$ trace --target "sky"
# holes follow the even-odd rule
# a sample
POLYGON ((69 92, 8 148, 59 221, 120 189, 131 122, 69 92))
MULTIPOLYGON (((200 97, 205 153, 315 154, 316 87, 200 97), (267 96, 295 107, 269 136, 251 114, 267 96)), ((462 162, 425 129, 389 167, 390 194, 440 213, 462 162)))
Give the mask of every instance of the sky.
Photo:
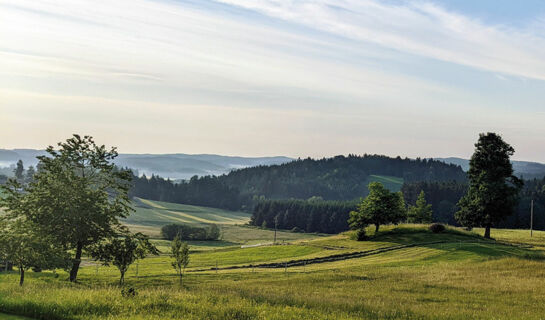
POLYGON ((153 0, 81 1, 0 0, 0 148, 42 148, 70 137, 72 133, 92 135, 97 142, 116 147, 123 153, 211 153, 228 155, 314 157, 365 153, 407 157, 470 157, 479 133, 493 131, 501 134, 516 150, 515 159, 545 162, 545 3, 541 0, 414 0, 153 0))

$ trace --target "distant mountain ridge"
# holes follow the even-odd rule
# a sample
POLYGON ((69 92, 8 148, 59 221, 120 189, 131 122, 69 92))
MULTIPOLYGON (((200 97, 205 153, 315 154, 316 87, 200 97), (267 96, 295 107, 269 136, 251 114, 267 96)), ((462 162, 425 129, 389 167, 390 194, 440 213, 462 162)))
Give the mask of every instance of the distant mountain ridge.
MULTIPOLYGON (((188 179, 193 176, 218 175, 226 174, 232 170, 255 166, 281 164, 295 160, 291 158, 282 156, 268 157, 250 157, 226 156, 211 154, 189 154, 178 153, 174 154, 120 154, 114 161, 118 166, 131 168, 138 171, 139 175, 143 174, 150 176, 153 174, 172 179, 188 179)), ((36 166, 37 162, 36 156, 47 154, 42 150, 28 149, 14 149, 12 150, 0 149, 0 167, 6 167, 13 166, 19 159, 23 160, 25 167, 31 166, 36 166)), ((10 170, 3 169, 4 173, 10 170)))
MULTIPOLYGON (((545 164, 540 163, 536 162, 520 161, 512 161, 514 171, 516 175, 525 179, 541 178, 545 177, 545 164)), ((461 158, 453 157, 446 158, 432 158, 446 163, 453 164, 461 166, 464 171, 467 171, 469 168, 469 160, 461 158)))
MULTIPOLYGON (((142 174, 149 176, 153 174, 176 180, 181 179, 188 179, 193 176, 220 175, 228 173, 232 170, 263 165, 276 165, 289 162, 296 159, 283 156, 263 157, 252 157, 226 156, 211 154, 193 154, 175 153, 173 154, 120 154, 115 163, 120 166, 132 168, 142 174)), ((37 165, 37 156, 46 154, 45 150, 27 149, 0 149, 0 174, 10 174, 12 170, 7 168, 13 166, 19 159, 23 160, 25 167, 37 165)), ((545 177, 545 164, 536 162, 520 161, 512 161, 516 175, 526 179, 541 178, 545 177)), ((469 160, 456 157, 448 157, 444 158, 432 158, 440 161, 461 166, 464 171, 469 170, 469 160)))

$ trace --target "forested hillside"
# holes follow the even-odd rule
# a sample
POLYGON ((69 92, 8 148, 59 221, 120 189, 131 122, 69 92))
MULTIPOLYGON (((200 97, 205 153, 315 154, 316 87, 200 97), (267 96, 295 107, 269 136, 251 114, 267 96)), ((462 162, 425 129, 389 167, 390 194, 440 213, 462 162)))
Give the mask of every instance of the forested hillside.
POLYGON ((465 181, 465 174, 459 166, 428 159, 411 159, 393 158, 377 155, 368 155, 360 156, 350 155, 330 158, 297 160, 280 165, 260 166, 236 170, 218 177, 193 177, 190 181, 177 184, 155 176, 150 179, 146 177, 135 177, 132 195, 149 199, 207 206, 231 209, 250 209, 257 198, 276 199, 307 199, 314 196, 329 200, 352 200, 367 195, 367 185, 376 175, 397 177, 409 182, 416 181, 465 181))
POLYGON ((260 201, 254 208, 253 214, 250 223, 252 225, 272 228, 276 227, 280 229, 289 229, 293 231, 311 232, 330 233, 334 234, 348 230, 348 224, 349 212, 355 210, 358 202, 356 201, 340 201, 304 200, 268 200, 260 201))

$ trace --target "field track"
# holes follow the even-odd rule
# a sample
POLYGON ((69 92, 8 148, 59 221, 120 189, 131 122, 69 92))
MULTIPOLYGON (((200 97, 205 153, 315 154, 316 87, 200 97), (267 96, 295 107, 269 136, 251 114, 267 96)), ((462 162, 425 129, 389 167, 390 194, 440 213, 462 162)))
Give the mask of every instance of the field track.
MULTIPOLYGON (((409 244, 390 246, 371 250, 360 251, 341 254, 337 254, 324 257, 320 257, 307 259, 291 260, 283 262, 252 264, 232 266, 191 270, 187 272, 198 272, 214 270, 226 270, 252 268, 282 268, 298 266, 304 266, 314 264, 339 261, 375 255, 387 252, 417 247, 440 244, 451 245, 464 245, 471 244, 501 246, 511 246, 527 248, 531 246, 525 244, 522 246, 505 243, 499 243, 484 241, 435 241, 431 242, 428 242, 409 244)), ((512 252, 506 251, 507 253, 512 254, 512 252)))

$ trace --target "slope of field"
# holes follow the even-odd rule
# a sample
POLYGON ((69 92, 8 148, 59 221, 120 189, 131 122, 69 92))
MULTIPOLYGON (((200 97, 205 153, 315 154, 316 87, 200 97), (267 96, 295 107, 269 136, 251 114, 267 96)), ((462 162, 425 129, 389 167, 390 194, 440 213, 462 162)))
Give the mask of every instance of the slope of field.
MULTIPOLYGON (((191 242, 193 246, 207 247, 211 248, 242 244, 271 243, 274 238, 274 230, 264 229, 252 227, 247 225, 250 219, 250 214, 213 208, 179 204, 135 198, 133 201, 135 210, 130 216, 122 221, 132 230, 142 232, 156 238, 160 238, 160 228, 164 225, 172 223, 178 223, 202 226, 208 224, 216 224, 220 227, 222 235, 221 241, 211 241, 191 242)), ((309 239, 318 237, 320 235, 289 232, 285 231, 277 231, 277 241, 281 242, 302 239, 309 239)))
POLYGON ((165 224, 172 223, 201 224, 244 224, 249 221, 250 215, 245 213, 212 208, 178 204, 135 198, 133 202, 136 211, 131 214, 128 218, 124 220, 127 224, 135 225, 160 226, 165 224))
MULTIPOLYGON (((192 253, 191 261, 182 286, 166 256, 146 258, 130 268, 125 285, 137 288, 137 297, 124 298, 115 284, 119 275, 115 267, 82 267, 79 284, 66 283, 63 271, 57 279, 51 272, 35 273, 29 272, 24 289, 17 286, 17 273, 0 276, 0 312, 26 315, 39 319, 309 319, 541 319, 545 311, 545 256, 538 248, 519 244, 527 239, 520 234, 515 235, 513 244, 481 239, 477 234, 452 229, 442 234, 431 234, 424 226, 405 225, 397 227, 386 227, 369 241, 359 242, 350 239, 350 233, 307 240, 297 240, 285 245, 247 248, 229 248, 192 253), (316 258, 343 255, 343 259, 314 263, 316 258), (349 253, 374 251, 374 253, 359 257, 349 257, 349 253), (259 266, 274 261, 278 267, 269 268, 259 266), (290 261, 309 261, 304 264, 290 266, 290 261)), ((514 233, 492 230, 492 235, 501 234, 504 239, 510 241, 514 233)), ((536 239, 545 237, 545 232, 535 232, 536 239)))
POLYGON ((390 176, 370 175, 368 179, 368 183, 374 182, 378 182, 382 183, 385 187, 391 191, 396 192, 400 191, 403 184, 403 178, 390 176))

